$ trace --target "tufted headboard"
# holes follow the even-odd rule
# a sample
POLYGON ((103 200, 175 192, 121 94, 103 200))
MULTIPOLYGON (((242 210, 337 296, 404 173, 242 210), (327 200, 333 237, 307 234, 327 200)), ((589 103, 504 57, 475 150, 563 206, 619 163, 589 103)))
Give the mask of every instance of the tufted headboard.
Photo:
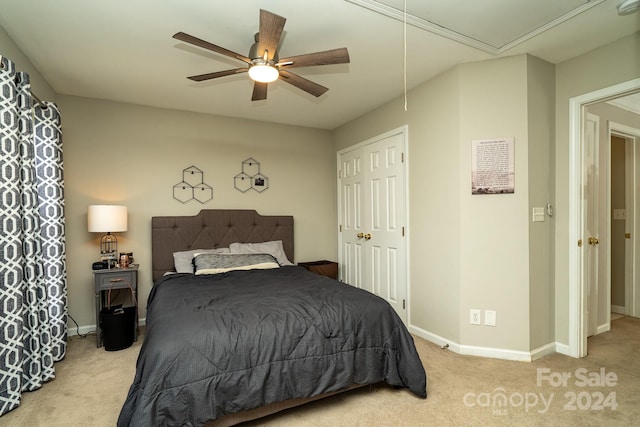
POLYGON ((173 270, 174 266, 173 252, 194 249, 204 249, 226 247, 235 242, 246 243, 255 243, 276 240, 282 240, 284 249, 290 261, 294 262, 294 249, 293 216, 262 216, 254 210, 221 210, 201 210, 196 216, 164 216, 152 217, 152 257, 153 279, 155 283, 165 272, 173 270))

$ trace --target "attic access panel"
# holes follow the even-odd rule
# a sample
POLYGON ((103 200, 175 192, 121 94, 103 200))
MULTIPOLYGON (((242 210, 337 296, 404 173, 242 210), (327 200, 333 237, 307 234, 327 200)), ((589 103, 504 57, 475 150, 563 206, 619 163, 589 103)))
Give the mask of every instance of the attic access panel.
MULTIPOLYGON (((427 1, 416 0, 407 0, 407 23, 417 27, 440 35, 475 48, 497 55, 605 1, 605 0, 434 0, 427 1)), ((346 0, 395 19, 404 20, 404 0, 346 0)))

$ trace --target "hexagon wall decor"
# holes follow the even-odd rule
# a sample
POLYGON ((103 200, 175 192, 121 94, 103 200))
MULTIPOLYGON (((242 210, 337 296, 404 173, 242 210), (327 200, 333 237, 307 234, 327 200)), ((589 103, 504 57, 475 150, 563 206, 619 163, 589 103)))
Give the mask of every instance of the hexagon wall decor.
POLYGON ((195 166, 191 166, 184 169, 182 175, 182 181, 173 186, 173 198, 183 203, 185 203, 191 200, 196 200, 203 204, 209 201, 213 198, 213 188, 204 182, 203 177, 203 171, 195 166))
POLYGON ((264 175, 260 172, 260 163, 251 157, 242 162, 242 172, 234 177, 234 187, 239 191, 244 193, 251 189, 261 193, 262 192, 269 188, 269 178, 264 175))

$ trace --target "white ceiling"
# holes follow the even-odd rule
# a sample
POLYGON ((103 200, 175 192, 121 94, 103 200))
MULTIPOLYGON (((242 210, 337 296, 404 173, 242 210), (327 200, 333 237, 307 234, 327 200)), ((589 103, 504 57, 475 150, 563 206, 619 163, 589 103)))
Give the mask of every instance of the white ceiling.
POLYGON ((607 103, 612 105, 634 113, 636 114, 640 114, 640 93, 635 93, 627 96, 607 101, 607 103))
POLYGON ((621 17, 616 12, 617 0, 407 0, 406 63, 404 53, 404 0, 245 0, 234 2, 223 0, 55 0, 1 0, 0 25, 38 69, 57 93, 228 116, 328 129, 332 129, 402 95, 404 91, 405 63, 408 90, 457 64, 523 53, 528 53, 553 63, 558 63, 640 30, 640 13, 621 17), (261 8, 287 18, 279 55, 283 57, 343 47, 349 48, 351 64, 298 68, 295 72, 331 89, 319 99, 281 81, 269 84, 268 100, 251 102, 252 85, 246 73, 198 83, 187 80, 187 76, 241 67, 244 63, 174 40, 172 34, 182 31, 246 56, 257 30, 261 8))

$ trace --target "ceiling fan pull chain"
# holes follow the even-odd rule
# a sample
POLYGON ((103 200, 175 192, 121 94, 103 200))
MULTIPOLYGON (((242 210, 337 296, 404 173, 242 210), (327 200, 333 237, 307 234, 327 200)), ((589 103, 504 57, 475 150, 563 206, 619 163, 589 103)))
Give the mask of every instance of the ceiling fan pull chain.
POLYGON ((406 0, 404 0, 403 24, 403 31, 404 53, 404 109, 405 113, 407 110, 407 30, 406 32, 407 24, 407 13, 406 0))

